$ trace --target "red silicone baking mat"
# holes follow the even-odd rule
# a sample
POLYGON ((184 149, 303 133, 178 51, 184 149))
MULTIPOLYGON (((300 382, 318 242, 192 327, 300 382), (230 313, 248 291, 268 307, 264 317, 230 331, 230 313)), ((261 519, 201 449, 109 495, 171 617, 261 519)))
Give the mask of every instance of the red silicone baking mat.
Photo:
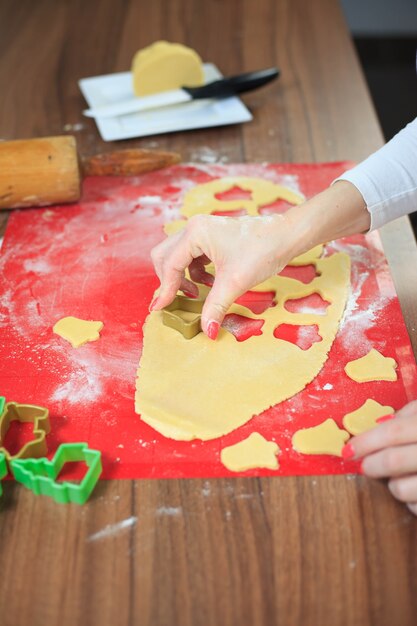
MULTIPOLYGON (((302 456, 291 450, 291 436, 298 428, 316 425, 330 416, 340 423, 344 414, 359 407, 369 397, 398 408, 417 396, 417 371, 403 318, 377 234, 352 237, 329 246, 326 253, 342 249, 352 257, 352 289, 341 326, 325 366, 313 382, 293 398, 265 411, 228 435, 212 441, 178 442, 165 438, 141 421, 134 411, 135 374, 142 348, 142 327, 153 292, 158 284, 148 255, 152 247, 163 238, 162 223, 177 218, 184 194, 192 186, 222 176, 238 175, 260 177, 280 183, 309 196, 321 190, 350 165, 346 163, 306 165, 201 165, 179 166, 131 179, 92 178, 85 181, 82 201, 77 205, 17 211, 11 215, 1 253, 0 324, 0 394, 11 400, 49 407, 53 432, 47 437, 51 454, 60 442, 85 441, 103 453, 104 478, 179 477, 205 477, 231 475, 220 463, 220 449, 247 437, 254 429, 281 446, 279 471, 256 470, 246 474, 261 475, 329 474, 355 471, 357 465, 329 456, 302 456), (398 382, 356 384, 342 371, 346 362, 364 355, 372 346, 398 361, 398 382), (55 321, 68 315, 105 322, 100 340, 77 349, 51 332, 55 321)), ((308 276, 309 268, 303 268, 298 277, 308 276)))

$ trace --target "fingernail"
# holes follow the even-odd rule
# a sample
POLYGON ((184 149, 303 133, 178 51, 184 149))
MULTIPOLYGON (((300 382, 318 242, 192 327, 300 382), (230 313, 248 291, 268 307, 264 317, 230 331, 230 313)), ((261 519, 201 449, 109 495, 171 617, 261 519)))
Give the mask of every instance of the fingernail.
POLYGON ((387 415, 381 416, 380 418, 376 419, 377 424, 378 423, 382 423, 390 420, 394 418, 396 416, 393 414, 389 414, 387 415))
POLYGON ((184 295, 189 298, 196 299, 198 296, 196 294, 186 290, 182 290, 184 295))
POLYGON ((152 312, 157 304, 159 299, 157 296, 156 298, 154 298, 149 307, 149 311, 152 312))
POLYGON ((210 339, 214 340, 217 338, 219 331, 220 326, 218 322, 214 321, 212 321, 208 323, 207 330, 207 335, 210 339))
POLYGON ((355 451, 352 444, 350 443, 346 443, 342 450, 342 457, 345 461, 352 460, 355 456, 355 451))

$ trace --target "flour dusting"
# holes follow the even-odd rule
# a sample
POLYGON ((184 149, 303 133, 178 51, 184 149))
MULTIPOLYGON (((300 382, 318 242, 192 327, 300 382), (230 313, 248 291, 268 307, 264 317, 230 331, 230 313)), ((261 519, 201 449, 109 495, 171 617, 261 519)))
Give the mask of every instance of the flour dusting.
POLYGON ((135 515, 114 524, 110 524, 106 526, 101 530, 89 536, 87 539, 88 542, 92 542, 112 537, 121 533, 121 532, 133 527, 137 524, 138 519, 135 515))
POLYGON ((156 514, 159 516, 168 516, 173 517, 178 516, 182 514, 182 507, 161 506, 156 510, 156 514))
POLYGON ((51 397, 51 401, 62 401, 64 400, 70 404, 74 404, 84 402, 92 402, 99 398, 102 392, 103 387, 98 373, 90 370, 86 367, 80 367, 72 372, 66 382, 57 387, 51 397))
POLYGON ((26 259, 23 265, 25 272, 34 272, 38 274, 47 274, 53 271, 52 266, 45 259, 41 258, 35 259, 26 259))

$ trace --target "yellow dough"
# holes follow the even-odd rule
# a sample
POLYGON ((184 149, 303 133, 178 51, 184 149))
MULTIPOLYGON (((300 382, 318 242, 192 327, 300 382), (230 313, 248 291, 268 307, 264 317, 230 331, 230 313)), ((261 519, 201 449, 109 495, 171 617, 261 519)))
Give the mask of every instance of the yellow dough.
POLYGON ((279 446, 274 442, 266 440, 263 436, 254 431, 250 436, 236 444, 225 448, 221 452, 221 461, 224 466, 231 471, 237 472, 257 468, 278 469, 279 465, 277 455, 280 451, 279 446))
POLYGON ((378 425, 376 420, 382 416, 392 414, 394 411, 393 407, 389 406, 384 406, 372 399, 367 399, 363 405, 356 410, 345 415, 343 419, 343 424, 346 430, 353 435, 357 435, 373 428, 378 425))
MULTIPOLYGON (((249 177, 225 177, 192 188, 186 195, 181 212, 186 218, 199 214, 210 214, 215 212, 226 211, 230 212, 246 210, 248 216, 257 216, 260 207, 268 205, 278 200, 284 200, 292 204, 299 204, 303 201, 302 197, 289 189, 266 180, 249 177), (226 200, 219 200, 216 195, 226 192, 236 186, 245 191, 251 192, 251 199, 226 200)), ((182 219, 165 224, 164 229, 167 235, 175 234, 186 225, 187 219, 182 219)), ((292 264, 304 265, 304 256, 307 260, 311 258, 311 251, 304 255, 300 255, 298 263, 294 260, 292 264)), ((314 250, 314 256, 320 256, 323 246, 319 245, 314 250)))
MULTIPOLYGON (((350 283, 350 258, 346 254, 336 253, 328 257, 319 258, 322 248, 318 247, 303 256, 303 263, 315 265, 317 275, 309 285, 288 277, 275 276, 257 286, 254 291, 264 292, 275 291, 275 305, 258 316, 242 305, 233 304, 229 312, 264 321, 261 334, 238 343, 233 335, 222 328, 216 341, 211 341, 202 333, 187 341, 181 334, 162 324, 162 312, 152 312, 147 318, 144 328, 144 342, 136 385, 135 408, 145 422, 167 437, 182 440, 202 439, 209 440, 231 432, 271 406, 295 395, 314 379, 324 365, 338 329, 339 322, 344 310, 350 283), (304 325, 316 324, 322 339, 307 350, 300 349, 297 345, 274 337, 274 329, 281 323, 304 325), (330 303, 325 315, 292 313, 284 308, 286 300, 305 297, 316 292, 330 303)), ((190 193, 196 212, 203 207, 199 200, 200 194, 208 204, 215 194, 236 186, 253 189, 256 193, 258 206, 275 200, 285 195, 300 203, 303 199, 291 191, 267 181, 247 178, 227 178, 200 185, 187 193, 182 213, 193 214, 190 193), (267 192, 262 194, 263 184, 267 192)), ((221 210, 229 209, 230 201, 221 201, 221 210)), ((204 297, 210 289, 200 285, 200 293, 204 297)), ((296 258, 292 264, 299 264, 296 258)))
POLYGON ((54 325, 53 332, 71 343, 72 347, 77 348, 88 342, 95 341, 100 338, 100 332, 104 325, 102 321, 87 321, 75 317, 69 316, 61 319, 54 325))
POLYGON ((397 372, 396 374, 397 363, 393 358, 384 356, 375 349, 371 349, 369 353, 363 357, 348 363, 344 368, 347 375, 356 382, 367 382, 380 380, 387 381, 397 381, 397 372))
POLYGON ((185 197, 182 213, 187 218, 197 214, 208 214, 220 211, 237 211, 245 209, 248 215, 255 216, 259 215, 259 208, 273 203, 277 200, 284 200, 293 204, 300 204, 303 199, 300 195, 287 188, 266 180, 248 177, 225 177, 192 188, 185 197), (214 196, 228 191, 234 187, 238 187, 244 191, 251 192, 252 199, 220 200, 214 196))
POLYGON ((203 65, 200 57, 194 50, 181 44, 159 41, 137 52, 133 57, 132 66, 133 90, 138 97, 175 89, 184 86, 195 86, 202 85, 204 81, 203 65))
POLYGON ((302 429, 296 432, 292 438, 293 449, 300 453, 308 455, 325 454, 338 456, 342 456, 341 452, 344 445, 351 435, 344 430, 339 428, 334 420, 329 418, 316 427, 302 429))

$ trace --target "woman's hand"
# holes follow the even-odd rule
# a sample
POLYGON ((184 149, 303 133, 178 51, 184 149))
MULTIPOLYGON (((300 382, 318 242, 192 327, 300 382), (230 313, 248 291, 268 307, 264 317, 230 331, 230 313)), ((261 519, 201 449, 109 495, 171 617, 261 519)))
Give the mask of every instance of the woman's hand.
POLYGON ((168 238, 152 250, 152 259, 161 284, 159 295, 151 305, 150 310, 159 310, 170 304, 179 290, 190 296, 198 296, 198 288, 192 281, 205 283, 212 282, 213 286, 206 300, 202 314, 202 329, 211 339, 215 339, 224 317, 232 303, 242 294, 280 271, 292 259, 319 244, 340 237, 367 230, 370 223, 370 217, 360 192, 348 181, 338 181, 334 185, 302 204, 291 208, 284 214, 260 217, 244 217, 234 218, 200 215, 191 218, 183 230, 168 238), (205 266, 212 261, 215 267, 215 281, 205 270, 205 266), (185 270, 188 266, 191 280, 185 279, 185 270))
POLYGON ((185 279, 185 270, 188 266, 192 281, 213 284, 205 303, 202 315, 202 329, 212 339, 216 338, 223 319, 232 303, 243 293, 280 271, 299 251, 296 245, 295 228, 291 224, 292 220, 286 215, 232 218, 216 216, 199 215, 190 219, 182 231, 168 238, 152 250, 152 259, 161 284, 159 295, 151 305, 151 310, 159 310, 168 305, 174 298, 179 289, 189 296, 198 296, 198 289, 194 282, 185 279), (214 282, 212 275, 206 272, 205 267, 210 262, 214 263, 216 276, 214 282))
POLYGON ((363 458, 362 465, 363 472, 366 476, 374 478, 388 478, 388 487, 395 498, 405 503, 411 512, 417 515, 417 400, 408 404, 398 411, 393 419, 381 423, 377 427, 351 439, 344 450, 344 458, 363 458))

